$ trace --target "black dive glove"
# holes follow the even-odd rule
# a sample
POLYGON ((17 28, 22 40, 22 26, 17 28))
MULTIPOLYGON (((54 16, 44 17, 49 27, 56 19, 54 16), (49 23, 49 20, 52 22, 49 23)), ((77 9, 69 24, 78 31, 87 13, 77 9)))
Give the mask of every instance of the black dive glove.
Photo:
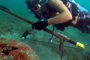
POLYGON ((40 20, 42 21, 39 21, 33 24, 32 27, 34 29, 40 30, 45 29, 46 29, 46 26, 48 26, 47 19, 43 18, 43 19, 40 20))

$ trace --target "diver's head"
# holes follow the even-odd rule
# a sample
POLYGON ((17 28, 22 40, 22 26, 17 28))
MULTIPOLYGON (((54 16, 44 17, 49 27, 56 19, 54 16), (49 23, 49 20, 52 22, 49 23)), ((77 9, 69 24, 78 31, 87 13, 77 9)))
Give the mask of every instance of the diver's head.
POLYGON ((26 0, 26 3, 28 7, 33 8, 39 3, 39 0, 26 0))
POLYGON ((27 3, 28 8, 36 8, 41 7, 39 6, 47 0, 26 0, 26 5, 27 3))

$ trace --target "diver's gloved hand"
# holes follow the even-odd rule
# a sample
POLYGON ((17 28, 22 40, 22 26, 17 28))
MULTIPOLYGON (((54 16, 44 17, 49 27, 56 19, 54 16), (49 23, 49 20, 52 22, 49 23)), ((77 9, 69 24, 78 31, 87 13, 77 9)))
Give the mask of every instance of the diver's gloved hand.
POLYGON ((41 19, 41 21, 34 23, 32 26, 33 29, 41 30, 46 28, 47 25, 48 27, 47 19, 43 18, 45 19, 41 19))

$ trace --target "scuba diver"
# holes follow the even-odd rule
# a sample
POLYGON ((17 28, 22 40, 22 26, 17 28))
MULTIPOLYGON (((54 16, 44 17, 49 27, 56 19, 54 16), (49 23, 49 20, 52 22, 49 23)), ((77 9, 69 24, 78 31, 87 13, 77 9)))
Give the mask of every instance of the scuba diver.
POLYGON ((78 9, 78 7, 81 7, 79 6, 73 2, 72 2, 68 0, 26 0, 27 7, 31 10, 32 8, 34 12, 35 11, 39 17, 35 16, 35 17, 39 19, 40 21, 37 22, 32 25, 33 30, 34 29, 41 30, 47 28, 45 27, 52 24, 53 25, 58 29, 62 31, 66 30, 65 29, 65 27, 72 26, 76 28, 77 28, 84 33, 90 33, 90 14, 86 11, 78 9))

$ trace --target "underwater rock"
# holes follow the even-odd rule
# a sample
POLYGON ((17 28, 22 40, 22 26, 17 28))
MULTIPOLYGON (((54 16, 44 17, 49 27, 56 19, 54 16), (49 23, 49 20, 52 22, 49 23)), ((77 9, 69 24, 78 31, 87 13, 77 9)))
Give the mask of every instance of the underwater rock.
POLYGON ((31 48, 27 45, 26 44, 19 41, 11 40, 7 40, 3 38, 0 38, 0 59, 3 60, 40 60, 36 53, 34 53, 36 52, 31 49, 33 48, 31 48))

